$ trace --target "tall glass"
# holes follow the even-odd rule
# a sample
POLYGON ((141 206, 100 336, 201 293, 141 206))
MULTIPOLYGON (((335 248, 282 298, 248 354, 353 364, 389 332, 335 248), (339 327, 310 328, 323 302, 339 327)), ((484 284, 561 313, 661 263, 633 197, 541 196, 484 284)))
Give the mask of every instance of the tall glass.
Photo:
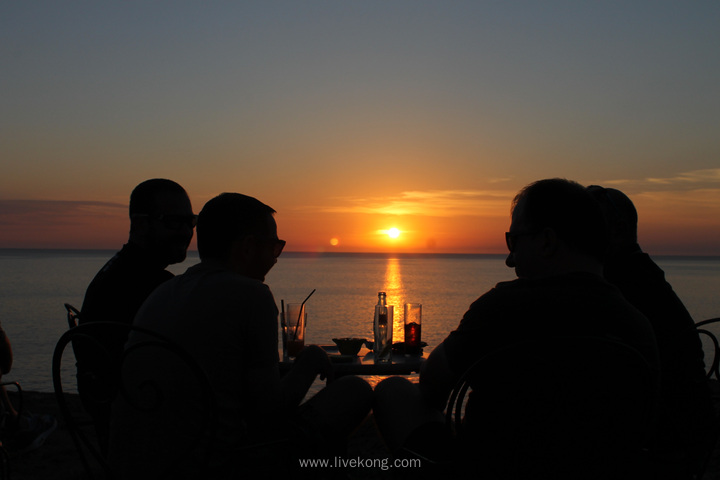
POLYGON ((422 311, 422 305, 417 303, 406 303, 404 306, 404 327, 405 337, 404 344, 406 353, 416 353, 420 352, 421 348, 422 311))
POLYGON ((389 363, 392 359, 393 320, 394 305, 376 305, 375 309, 374 328, 374 357, 375 363, 389 363))
POLYGON ((304 304, 286 304, 285 309, 285 314, 283 330, 284 351, 283 358, 296 357, 300 351, 304 348, 304 338, 307 313, 304 304))

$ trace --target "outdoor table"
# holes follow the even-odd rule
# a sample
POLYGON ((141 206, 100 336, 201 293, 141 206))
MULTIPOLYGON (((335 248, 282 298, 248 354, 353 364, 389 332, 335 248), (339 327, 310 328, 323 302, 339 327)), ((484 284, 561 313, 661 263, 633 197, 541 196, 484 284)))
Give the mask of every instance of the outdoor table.
MULTIPOLYGON (((337 346, 320 345, 328 354, 336 376, 349 375, 410 375, 419 372, 421 365, 428 357, 430 353, 414 354, 405 354, 401 352, 393 351, 391 362, 383 363, 375 363, 373 351, 363 347, 357 356, 338 355, 337 346)), ((280 361, 280 373, 283 374, 291 368, 293 360, 286 362, 280 361)))

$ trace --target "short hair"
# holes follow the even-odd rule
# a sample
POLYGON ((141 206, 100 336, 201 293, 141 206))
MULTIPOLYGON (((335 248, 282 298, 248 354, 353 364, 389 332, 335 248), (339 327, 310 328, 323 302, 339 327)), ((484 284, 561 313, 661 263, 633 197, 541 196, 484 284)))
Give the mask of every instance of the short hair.
POLYGON ((622 243, 637 244, 637 236, 638 213, 631 199, 621 191, 613 188, 607 188, 596 185, 591 185, 586 188, 599 203, 604 214, 609 227, 622 243))
POLYGON ((262 233, 268 216, 272 216, 276 211, 253 197, 237 193, 222 193, 206 203, 199 214, 196 234, 198 252, 201 260, 212 258, 219 259, 228 258, 233 242, 247 235, 262 233))
POLYGON ((144 181, 135 187, 131 194, 130 199, 129 212, 131 217, 137 214, 153 214, 156 207, 156 198, 161 194, 167 193, 181 195, 187 197, 187 193, 183 187, 174 181, 162 178, 157 178, 144 181))
POLYGON ((515 197, 512 204, 512 212, 522 203, 522 219, 531 230, 552 229, 561 240, 571 249, 586 254, 603 261, 607 252, 608 242, 607 230, 604 216, 598 204, 584 187, 577 182, 560 178, 554 178, 537 181, 526 186, 515 197))

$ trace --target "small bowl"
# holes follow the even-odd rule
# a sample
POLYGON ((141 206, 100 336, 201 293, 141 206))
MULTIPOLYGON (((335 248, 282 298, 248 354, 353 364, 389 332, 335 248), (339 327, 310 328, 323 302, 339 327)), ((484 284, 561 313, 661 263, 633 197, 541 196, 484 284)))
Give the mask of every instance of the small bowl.
POLYGON ((349 355, 356 356, 364 344, 366 340, 363 338, 333 338, 332 340, 335 342, 341 355, 349 355))

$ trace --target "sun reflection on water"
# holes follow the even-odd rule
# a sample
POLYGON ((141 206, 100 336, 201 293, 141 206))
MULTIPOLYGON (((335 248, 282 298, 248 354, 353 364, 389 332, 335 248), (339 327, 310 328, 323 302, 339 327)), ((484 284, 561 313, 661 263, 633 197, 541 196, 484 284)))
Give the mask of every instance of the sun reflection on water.
POLYGON ((387 296, 387 303, 394 306, 393 321, 393 343, 404 341, 404 305, 406 302, 406 292, 402 277, 400 263, 397 258, 388 258, 386 266, 385 279, 383 288, 387 296))

